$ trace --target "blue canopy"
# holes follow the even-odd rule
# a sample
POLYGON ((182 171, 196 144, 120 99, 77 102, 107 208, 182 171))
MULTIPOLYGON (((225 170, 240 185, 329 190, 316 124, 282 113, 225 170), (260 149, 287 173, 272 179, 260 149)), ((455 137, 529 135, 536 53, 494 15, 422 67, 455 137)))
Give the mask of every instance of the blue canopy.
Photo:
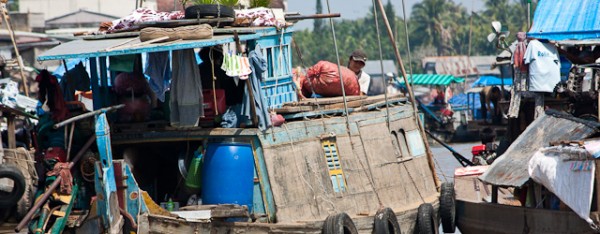
POLYGON ((504 84, 505 85, 512 85, 512 78, 506 78, 502 79, 496 76, 482 76, 472 84, 471 87, 476 87, 489 86, 500 85, 504 84), (503 81, 504 83, 501 82, 503 81))
POLYGON ((532 27, 528 33, 528 37, 558 41, 572 39, 577 40, 592 39, 596 39, 600 38, 600 1, 596 0, 578 0, 574 1, 558 0, 539 0, 534 16, 532 27))

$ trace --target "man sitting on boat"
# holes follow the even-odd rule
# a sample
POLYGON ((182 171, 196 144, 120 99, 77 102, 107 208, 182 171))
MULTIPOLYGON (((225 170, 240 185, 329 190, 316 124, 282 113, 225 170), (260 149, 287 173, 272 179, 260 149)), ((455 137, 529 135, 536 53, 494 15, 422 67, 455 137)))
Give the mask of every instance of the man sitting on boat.
POLYGON ((361 95, 367 95, 371 79, 371 77, 366 73, 362 71, 365 66, 367 59, 366 53, 358 48, 357 50, 353 51, 349 58, 348 68, 354 72, 357 76, 360 87, 361 95))

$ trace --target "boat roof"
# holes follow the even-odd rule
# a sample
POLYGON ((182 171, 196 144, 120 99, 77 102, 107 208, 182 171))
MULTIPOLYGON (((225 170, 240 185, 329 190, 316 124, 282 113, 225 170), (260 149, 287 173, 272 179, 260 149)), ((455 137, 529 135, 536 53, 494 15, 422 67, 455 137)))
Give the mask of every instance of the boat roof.
MULTIPOLYGON (((275 27, 244 27, 242 28, 236 28, 214 29, 214 35, 211 39, 193 40, 187 40, 140 45, 139 37, 133 38, 100 39, 96 40, 77 40, 65 43, 55 47, 45 52, 37 58, 40 61, 84 58, 130 54, 188 49, 195 48, 207 47, 234 42, 234 32, 240 33, 239 37, 240 41, 245 41, 257 39, 264 36, 273 35, 277 35, 278 31, 275 27)), ((293 30, 289 28, 285 32, 293 30)))
MULTIPOLYGON (((408 79, 411 84, 414 85, 448 85, 452 83, 461 83, 465 81, 466 80, 462 78, 458 78, 452 75, 432 74, 411 74, 413 75, 408 75, 409 79, 408 79)), ((400 79, 399 83, 404 85, 404 80, 400 79)))
POLYGON ((528 37, 557 41, 571 39, 577 40, 596 39, 600 36, 600 10, 600 1, 594 0, 565 1, 561 0, 543 0, 538 2, 534 16, 532 26, 528 33, 528 37))

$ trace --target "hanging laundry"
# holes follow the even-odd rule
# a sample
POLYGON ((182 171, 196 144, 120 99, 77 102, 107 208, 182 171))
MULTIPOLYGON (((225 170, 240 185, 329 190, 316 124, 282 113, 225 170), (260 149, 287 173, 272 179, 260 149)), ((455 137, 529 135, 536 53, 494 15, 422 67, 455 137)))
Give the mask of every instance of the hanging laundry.
POLYGON ((169 51, 159 52, 148 53, 146 64, 145 74, 150 78, 149 83, 151 90, 155 93, 157 97, 161 102, 165 102, 165 93, 167 92, 170 79, 171 79, 171 71, 170 66, 169 51))
POLYGON ((51 171, 47 172, 46 176, 61 176, 62 180, 60 182, 59 194, 71 194, 73 184, 73 180, 68 164, 70 163, 57 162, 59 163, 56 163, 51 171))
POLYGON ((89 75, 87 72, 85 67, 81 61, 71 69, 64 73, 64 74, 60 81, 60 86, 63 91, 63 96, 66 101, 74 101, 74 95, 76 91, 89 91, 91 84, 89 75))
POLYGON ((53 121, 57 122, 61 122, 67 118, 69 113, 67 108, 66 103, 63 97, 62 92, 57 79, 53 76, 46 70, 42 70, 36 78, 36 82, 40 83, 39 84, 39 88, 38 99, 43 105, 48 107, 50 113, 53 121))
POLYGON ((228 76, 222 68, 225 61, 225 57, 219 48, 213 48, 212 60, 210 54, 210 48, 204 48, 198 53, 203 62, 199 66, 202 79, 202 87, 206 89, 212 89, 213 85, 213 74, 216 79, 215 82, 215 89, 224 89, 227 107, 242 103, 245 90, 245 82, 236 82, 234 78, 228 76))
POLYGON ((265 102, 264 96, 262 92, 262 88, 261 81, 263 80, 262 75, 267 69, 267 61, 265 60, 260 48, 257 44, 256 48, 249 53, 249 59, 250 67, 252 71, 252 75, 250 79, 248 79, 251 83, 251 88, 253 95, 253 100, 251 100, 248 92, 245 93, 244 98, 242 109, 242 114, 249 119, 253 119, 252 118, 251 102, 254 102, 255 108, 255 112, 258 119, 258 127, 262 132, 271 126, 271 120, 270 115, 267 109, 268 107, 265 102))
POLYGON ((197 64, 195 55, 193 49, 188 49, 186 50, 179 50, 173 51, 173 75, 170 90, 171 90, 170 97, 171 116, 170 117, 171 125, 182 127, 191 127, 197 125, 199 117, 203 116, 204 112, 201 103, 203 102, 202 85, 200 75, 197 64))
POLYGON ((109 58, 109 70, 115 72, 132 72, 134 71, 135 63, 137 56, 136 54, 129 54, 131 55, 127 55, 111 56, 109 58))

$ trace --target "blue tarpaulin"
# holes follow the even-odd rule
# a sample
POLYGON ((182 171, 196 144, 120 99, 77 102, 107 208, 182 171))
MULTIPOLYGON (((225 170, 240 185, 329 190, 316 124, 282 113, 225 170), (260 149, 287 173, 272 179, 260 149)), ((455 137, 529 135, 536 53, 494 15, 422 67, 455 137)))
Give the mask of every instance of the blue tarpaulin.
POLYGON ((512 78, 506 78, 502 79, 498 77, 496 76, 482 76, 472 84, 471 87, 493 86, 496 85, 502 85, 502 81, 503 79, 504 85, 512 85, 512 78))
POLYGON ((528 37, 558 41, 572 39, 578 40, 591 39, 596 39, 600 38, 600 1, 596 0, 579 0, 575 1, 559 0, 539 0, 535 12, 533 20, 533 25, 528 33, 528 37))

